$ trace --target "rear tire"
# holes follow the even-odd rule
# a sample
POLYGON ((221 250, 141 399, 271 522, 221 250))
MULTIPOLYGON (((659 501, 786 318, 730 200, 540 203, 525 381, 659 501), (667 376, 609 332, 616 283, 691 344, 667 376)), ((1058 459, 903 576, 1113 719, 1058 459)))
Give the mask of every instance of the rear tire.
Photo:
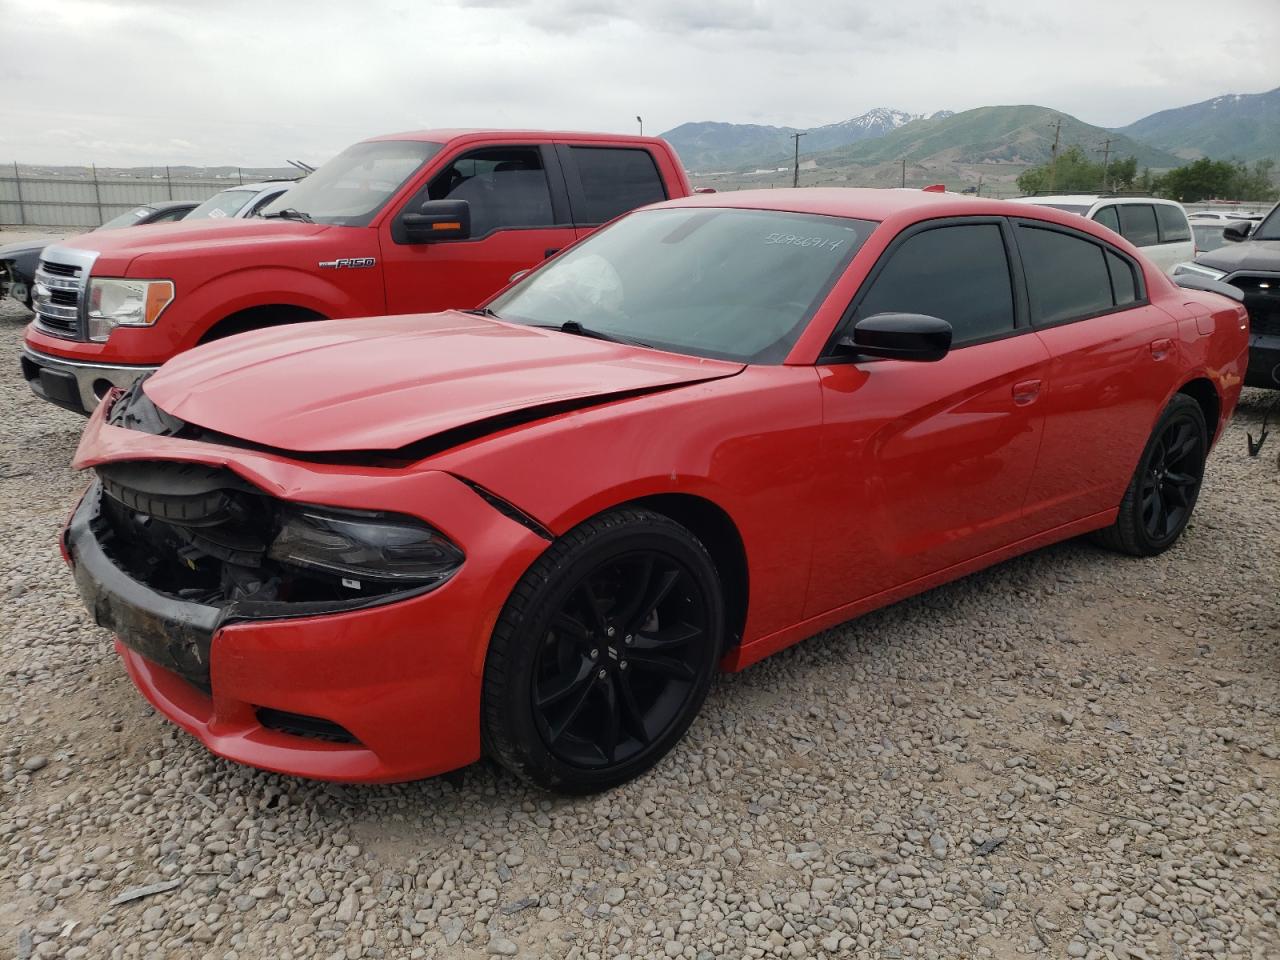
POLYGON ((644 509, 622 508, 591 518, 558 539, 514 587, 495 627, 485 664, 481 713, 482 737, 487 753, 518 776, 544 789, 570 794, 590 794, 626 782, 651 768, 681 739, 705 700, 723 646, 724 604, 715 565, 702 543, 687 529, 663 515, 644 509))
POLYGON ((1167 550, 1179 539, 1189 520, 1198 497, 1208 450, 1208 432, 1200 405, 1190 396, 1176 394, 1155 425, 1122 501, 1115 524, 1095 534, 1096 541, 1109 549, 1137 556, 1153 556, 1167 550))

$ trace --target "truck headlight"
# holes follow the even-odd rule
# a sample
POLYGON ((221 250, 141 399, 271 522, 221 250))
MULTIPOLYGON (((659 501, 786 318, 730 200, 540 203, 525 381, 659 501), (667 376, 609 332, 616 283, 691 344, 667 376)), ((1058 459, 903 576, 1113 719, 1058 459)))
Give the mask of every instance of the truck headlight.
POLYGON ((88 332, 90 341, 105 342, 113 329, 118 326, 144 327, 153 325, 167 306, 173 301, 175 294, 174 283, 168 280, 141 280, 110 278, 90 278, 88 292, 88 332))
POLYGON ((397 515, 350 513, 309 508, 299 508, 288 513, 278 534, 268 550, 268 556, 279 562, 340 578, 344 586, 359 590, 365 588, 364 581, 373 581, 376 590, 384 590, 389 586, 406 589, 436 585, 448 578, 462 565, 464 554, 437 531, 411 518, 397 515))
POLYGON ((1206 277, 1213 280, 1219 280, 1228 275, 1226 271, 1219 270, 1193 262, 1183 262, 1175 265, 1172 273, 1175 276, 1183 274, 1188 274, 1206 277))

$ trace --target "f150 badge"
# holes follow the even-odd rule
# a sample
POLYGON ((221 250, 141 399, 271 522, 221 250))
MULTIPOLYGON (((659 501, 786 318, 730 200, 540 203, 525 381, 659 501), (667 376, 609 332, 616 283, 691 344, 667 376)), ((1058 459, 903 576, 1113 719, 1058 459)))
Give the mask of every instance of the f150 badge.
POLYGON ((361 258, 342 258, 330 261, 322 261, 318 263, 319 268, 332 269, 365 268, 371 268, 376 266, 377 261, 375 257, 365 257, 361 258))

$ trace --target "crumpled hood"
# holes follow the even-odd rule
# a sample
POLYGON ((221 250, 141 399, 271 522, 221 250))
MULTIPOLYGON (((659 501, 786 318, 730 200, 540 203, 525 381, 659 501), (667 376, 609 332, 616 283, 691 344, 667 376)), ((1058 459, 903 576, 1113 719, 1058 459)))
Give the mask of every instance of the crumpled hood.
POLYGON ((1230 273, 1241 270, 1260 270, 1280 272, 1280 240, 1261 240, 1227 244, 1217 249, 1200 254, 1196 259, 1197 263, 1230 273))
POLYGON ((178 355, 145 383, 144 392, 159 408, 189 423, 259 445, 297 452, 392 451, 448 431, 490 422, 499 429, 511 415, 542 410, 549 414, 570 405, 731 376, 743 370, 743 364, 677 355, 498 321, 452 310, 446 313, 329 321, 285 326, 231 337, 178 355))

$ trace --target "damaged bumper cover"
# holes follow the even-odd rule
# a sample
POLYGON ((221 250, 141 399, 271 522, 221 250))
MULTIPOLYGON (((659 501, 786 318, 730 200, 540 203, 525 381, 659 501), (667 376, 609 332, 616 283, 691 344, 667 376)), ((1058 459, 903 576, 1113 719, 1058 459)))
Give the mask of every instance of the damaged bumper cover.
POLYGON ((336 510, 387 511, 419 518, 466 548, 466 561, 448 581, 427 592, 389 597, 362 607, 320 609, 273 600, 255 608, 251 599, 209 601, 206 593, 179 595, 174 582, 143 568, 110 538, 114 503, 97 480, 70 520, 64 542, 80 594, 96 621, 117 635, 116 649, 136 686, 159 711, 221 757, 292 775, 351 782, 384 782, 415 779, 462 767, 478 758, 481 677, 489 635, 513 584, 547 545, 547 539, 501 511, 465 482, 440 471, 373 468, 341 469, 279 455, 113 426, 102 408, 90 419, 74 464, 109 478, 147 463, 186 464, 232 474, 259 494, 287 505, 318 504, 336 510))

